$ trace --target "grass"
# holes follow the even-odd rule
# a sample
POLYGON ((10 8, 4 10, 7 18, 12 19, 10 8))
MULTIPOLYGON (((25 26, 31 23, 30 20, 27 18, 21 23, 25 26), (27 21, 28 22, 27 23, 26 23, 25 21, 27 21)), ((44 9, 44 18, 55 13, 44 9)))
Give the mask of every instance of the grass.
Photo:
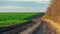
POLYGON ((3 12, 5 13, 1 12, 0 15, 0 27, 2 27, 8 25, 20 24, 28 21, 28 19, 32 18, 32 16, 38 14, 38 12, 24 12, 26 13, 22 12, 3 12))
POLYGON ((19 24, 29 21, 27 20, 10 20, 6 21, 0 21, 0 27, 8 26, 12 25, 19 24))

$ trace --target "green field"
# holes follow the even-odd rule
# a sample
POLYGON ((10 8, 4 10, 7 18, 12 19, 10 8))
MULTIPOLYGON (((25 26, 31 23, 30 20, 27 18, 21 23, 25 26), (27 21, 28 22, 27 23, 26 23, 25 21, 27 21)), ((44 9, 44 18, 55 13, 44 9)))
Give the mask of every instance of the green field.
POLYGON ((31 13, 27 12, 23 13, 25 12, 4 12, 6 13, 1 12, 0 15, 0 26, 9 26, 10 25, 23 23, 29 21, 27 20, 33 17, 31 16, 38 14, 38 12, 29 12, 31 13))

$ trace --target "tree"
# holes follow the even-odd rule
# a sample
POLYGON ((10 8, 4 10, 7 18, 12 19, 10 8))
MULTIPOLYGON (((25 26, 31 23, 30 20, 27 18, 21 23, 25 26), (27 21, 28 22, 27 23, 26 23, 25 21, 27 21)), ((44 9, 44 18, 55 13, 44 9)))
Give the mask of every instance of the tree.
MULTIPOLYGON (((48 29, 51 30, 52 33, 49 34, 55 33, 54 34, 56 33, 56 34, 60 34, 60 0, 51 0, 51 2, 48 8, 47 8, 47 10, 44 16, 42 18, 44 20, 51 23, 47 23, 47 24, 51 24, 51 25, 48 25, 48 28, 49 26, 52 26, 48 29), (52 31, 53 29, 54 31, 52 31), (58 30, 56 31, 56 30, 58 30), (55 29, 55 30, 54 29, 55 29), (57 32, 57 33, 56 33, 57 32)), ((50 31, 47 31, 50 32, 50 31)), ((46 28, 47 28, 47 27, 46 28)))

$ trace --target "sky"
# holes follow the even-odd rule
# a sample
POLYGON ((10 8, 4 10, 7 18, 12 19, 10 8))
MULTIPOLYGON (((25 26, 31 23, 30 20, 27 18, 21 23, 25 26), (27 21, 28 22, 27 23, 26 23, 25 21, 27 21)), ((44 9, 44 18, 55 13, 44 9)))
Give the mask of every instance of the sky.
POLYGON ((51 0, 0 0, 0 12, 44 12, 48 6, 50 1, 51 0))

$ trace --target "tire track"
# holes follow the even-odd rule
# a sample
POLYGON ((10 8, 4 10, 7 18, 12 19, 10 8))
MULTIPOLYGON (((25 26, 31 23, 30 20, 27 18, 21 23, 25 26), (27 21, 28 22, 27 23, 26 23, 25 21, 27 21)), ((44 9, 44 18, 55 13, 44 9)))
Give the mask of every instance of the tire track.
POLYGON ((45 30, 44 32, 45 28, 45 23, 42 21, 40 25, 36 30, 36 31, 33 32, 33 34, 45 34, 45 30))

